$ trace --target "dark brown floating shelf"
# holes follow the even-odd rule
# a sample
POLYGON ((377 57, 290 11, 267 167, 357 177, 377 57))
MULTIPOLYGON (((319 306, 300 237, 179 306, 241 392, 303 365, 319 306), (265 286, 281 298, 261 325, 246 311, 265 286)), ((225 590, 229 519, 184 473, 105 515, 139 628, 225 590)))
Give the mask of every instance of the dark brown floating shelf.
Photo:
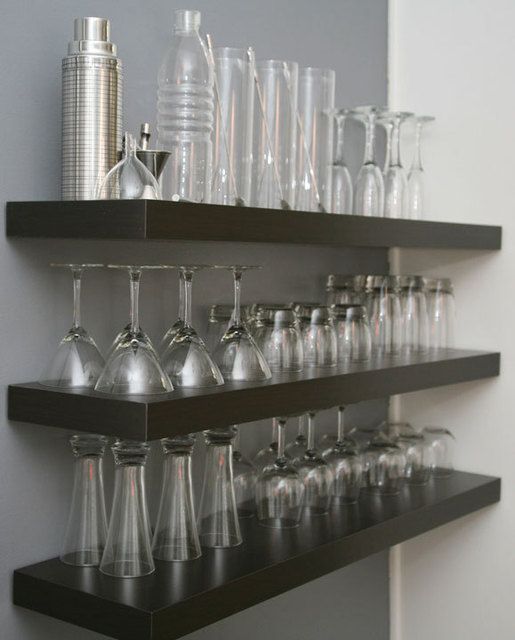
POLYGON ((335 507, 329 515, 304 522, 298 529, 282 531, 262 528, 254 520, 244 523, 244 544, 234 549, 205 550, 202 559, 187 563, 158 563, 155 575, 129 580, 114 579, 103 575, 95 568, 74 568, 54 559, 17 570, 14 575, 13 603, 121 640, 172 640, 380 551, 496 502, 500 500, 500 479, 460 472, 455 472, 451 477, 432 481, 428 486, 407 488, 401 496, 381 498, 363 495, 358 505, 341 509, 335 507))
POLYGON ((251 207, 244 208, 216 205, 137 200, 101 201, 7 202, 6 236, 32 238, 105 239, 218 241, 295 244, 359 247, 417 247, 497 250, 501 248, 501 227, 495 226, 402 220, 304 212, 270 210, 251 207))
POLYGON ((442 350, 433 354, 350 365, 345 368, 274 377, 270 382, 230 384, 208 390, 176 390, 170 394, 155 396, 111 396, 92 391, 66 391, 44 387, 36 383, 17 384, 9 386, 8 417, 12 420, 141 440, 151 440, 176 434, 195 432, 206 428, 240 424, 279 415, 292 415, 307 411, 328 408, 341 403, 346 404, 450 384, 497 376, 500 368, 500 354, 465 350, 442 350))

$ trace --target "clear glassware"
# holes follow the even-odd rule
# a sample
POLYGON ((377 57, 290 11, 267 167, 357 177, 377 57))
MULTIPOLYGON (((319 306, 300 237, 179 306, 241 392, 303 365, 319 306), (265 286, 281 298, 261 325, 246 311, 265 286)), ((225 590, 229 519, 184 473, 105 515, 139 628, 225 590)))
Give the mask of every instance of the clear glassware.
POLYGON ((237 204, 249 206, 250 202, 252 158, 252 142, 254 107, 254 74, 253 63, 249 60, 247 50, 227 47, 213 49, 216 89, 218 96, 213 137, 213 166, 212 203, 231 205, 237 204))
POLYGON ((241 436, 239 427, 235 424, 236 434, 234 441, 232 458, 234 486, 238 517, 241 518, 249 518, 254 516, 255 512, 255 491, 258 473, 256 468, 252 462, 241 452, 240 438, 241 436))
POLYGON ((402 319, 402 336, 401 341, 403 350, 407 353, 423 353, 427 351, 429 346, 429 320, 425 282, 424 278, 420 276, 400 276, 402 319))
POLYGON ((178 332, 184 328, 184 314, 185 316, 184 301, 185 296, 184 289, 184 280, 180 271, 179 272, 179 303, 178 316, 174 323, 171 325, 165 333, 161 341, 158 353, 163 354, 171 343, 178 332))
POLYGON ((303 342, 299 324, 294 311, 289 308, 285 307, 271 311, 273 318, 270 329, 267 333, 263 343, 263 353, 269 365, 272 372, 298 372, 302 371, 304 362, 303 349, 303 342))
POLYGON ((116 442, 112 449, 116 464, 114 496, 106 544, 100 565, 100 571, 107 575, 120 578, 131 578, 147 575, 154 572, 155 568, 151 546, 151 533, 145 489, 145 466, 150 447, 146 442, 122 441, 116 442))
POLYGON ((256 504, 258 521, 261 525, 274 528, 292 528, 298 526, 302 514, 305 489, 300 475, 294 466, 285 455, 285 432, 286 418, 277 418, 278 443, 276 459, 261 470, 256 486, 256 504))
POLYGON ((334 304, 363 304, 365 292, 364 288, 366 277, 353 275, 348 275, 330 274, 327 279, 326 289, 327 295, 327 304, 330 306, 334 304))
POLYGON ((164 455, 162 488, 158 515, 152 543, 153 558, 166 561, 184 561, 196 559, 201 556, 201 549, 197 529, 193 497, 191 459, 195 439, 194 434, 161 439, 161 443, 164 455))
MULTIPOLYGON (((211 306, 209 311, 205 342, 210 353, 213 353, 218 345, 222 337, 227 330, 233 313, 233 305, 223 304, 215 304, 211 306)), ((242 308, 242 316, 244 315, 242 308)))
POLYGON ((344 132, 346 119, 350 112, 348 109, 337 109, 332 112, 336 126, 336 145, 334 157, 331 169, 332 173, 331 179, 332 183, 332 199, 330 212, 340 214, 353 214, 353 190, 352 179, 344 157, 344 132))
POLYGON ((158 356, 149 338, 142 330, 139 323, 139 288, 142 271, 155 267, 128 265, 107 265, 111 268, 128 270, 130 285, 130 324, 118 336, 112 346, 104 369, 95 386, 96 391, 113 394, 132 394, 145 395, 167 393, 173 390, 171 382, 161 366, 158 356))
POLYGON ((401 162, 400 155, 400 133, 402 123, 413 115, 412 113, 396 111, 387 114, 392 120, 393 125, 391 135, 390 156, 387 170, 385 176, 385 195, 384 216, 390 218, 404 218, 408 217, 408 184, 406 172, 401 162))
POLYGON ((358 500, 362 482, 363 468, 362 459, 353 440, 349 438, 345 431, 344 412, 344 406, 338 406, 338 432, 336 441, 332 449, 323 455, 324 458, 329 465, 333 473, 332 496, 332 504, 346 505, 355 503, 358 500))
POLYGON ((174 337, 162 355, 162 365, 164 370, 170 378, 172 384, 178 387, 199 388, 218 386, 224 384, 224 379, 217 365, 213 360, 205 344, 192 325, 191 313, 193 276, 198 271, 208 267, 204 265, 186 265, 176 266, 163 265, 164 268, 179 268, 184 285, 184 324, 176 333, 174 337))
POLYGON ((231 270, 234 278, 234 287, 235 303, 230 325, 221 340, 214 354, 214 358, 223 376, 226 381, 261 381, 270 379, 272 375, 268 364, 242 319, 241 312, 241 280, 244 271, 258 267, 237 265, 222 268, 231 270))
POLYGON ((304 363, 306 367, 334 367, 337 363, 338 352, 337 337, 329 307, 318 307, 312 310, 310 325, 305 329, 303 334, 304 354, 304 363))
POLYGON ((278 427, 277 418, 272 419, 272 438, 270 444, 259 450, 253 460, 254 466, 260 471, 268 465, 273 464, 277 457, 278 439, 278 427))
POLYGON ((316 448, 315 443, 316 438, 315 427, 315 412, 308 412, 308 421, 307 449, 303 457, 295 461, 295 466, 303 483, 305 488, 304 505, 304 512, 310 516, 319 516, 327 514, 330 506, 332 495, 333 474, 329 465, 322 457, 316 448))
POLYGON ((431 473, 430 461, 431 459, 431 446, 422 434, 416 432, 409 435, 402 435, 395 439, 395 443, 403 449, 406 461, 405 474, 406 482, 411 485, 426 485, 429 481, 431 473))
POLYGON ((352 346, 350 341, 351 335, 349 331, 347 331, 347 313, 350 308, 352 308, 350 304, 332 304, 330 309, 337 340, 337 359, 338 365, 349 361, 351 356, 352 346))
POLYGON ((382 112, 377 119, 377 123, 383 127, 385 131, 385 148, 383 168, 382 170, 383 178, 386 178, 390 163, 391 151, 391 142, 392 138, 393 122, 391 118, 388 114, 388 112, 384 112, 384 115, 382 112))
POLYGON ((346 325, 346 331, 349 336, 348 340, 351 348, 350 355, 351 362, 365 362, 370 359, 372 351, 372 342, 370 326, 367 311, 364 306, 360 305, 351 307, 347 312, 346 325))
POLYGON ((408 202, 407 217, 411 219, 418 220, 423 219, 426 214, 426 210, 424 176, 424 172, 421 159, 421 138, 424 125, 435 120, 434 116, 415 116, 415 147, 412 165, 408 175, 408 202))
POLYGON ((321 306, 321 302, 294 302, 289 305, 294 311, 298 320, 302 334, 304 334, 305 330, 310 326, 311 322, 311 318, 313 310, 321 306))
POLYGON ((386 421, 381 424, 380 429, 384 434, 392 440, 395 441, 399 438, 410 437, 418 433, 409 422, 394 422, 386 421))
POLYGON ((429 443, 430 451, 430 466, 432 475, 436 477, 448 477, 454 472, 454 458, 455 444, 456 440, 454 436, 448 429, 440 427, 428 426, 421 431, 423 435, 429 443))
POLYGON ((455 304, 453 287, 450 278, 428 279, 426 283, 428 294, 429 332, 429 345, 431 349, 442 349, 454 347, 455 304))
POLYGON ((91 434, 71 436, 70 443, 75 458, 73 491, 69 516, 60 555, 62 563, 78 566, 99 566, 107 539, 107 519, 105 503, 103 476, 103 458, 107 441, 107 437, 91 434))
POLYGON ((350 115, 354 118, 364 123, 365 129, 365 146, 363 163, 356 180, 354 191, 354 213, 358 215, 371 216, 383 216, 384 208, 384 181, 382 173, 375 161, 374 153, 377 118, 381 111, 380 107, 368 106, 355 108, 350 115))
POLYGON ((402 328, 402 313, 400 297, 399 276, 368 276, 367 281, 367 288, 370 292, 370 322, 372 338, 372 350, 377 356, 388 355, 397 355, 401 352, 402 328))
POLYGON ((364 487, 367 492, 382 495, 395 495, 399 494, 404 485, 405 480, 406 462, 404 451, 385 435, 379 431, 372 439, 364 451, 363 455, 364 487))
POLYGON ((285 455, 294 462, 303 457, 307 448, 306 426, 307 414, 298 416, 298 430, 295 439, 286 445, 285 450, 285 455))
POLYGON ((164 196, 169 200, 177 197, 198 202, 209 202, 211 193, 212 159, 213 155, 211 139, 214 117, 214 72, 209 60, 206 47, 199 34, 201 15, 198 10, 176 10, 175 21, 170 47, 164 57, 158 76, 157 127, 159 148, 170 152, 170 157, 160 178, 164 196))
POLYGON ((235 435, 234 426, 222 429, 212 429, 204 432, 206 443, 206 455, 203 484, 198 521, 198 527, 200 542, 203 547, 224 548, 237 546, 242 543, 242 538, 239 524, 233 479, 232 454, 232 441, 235 435))
POLYGON ((126 132, 123 137, 122 158, 106 175, 98 184, 96 194, 96 199, 162 199, 161 190, 155 177, 143 163, 137 158, 137 147, 135 139, 130 133, 126 132))
POLYGON ((72 326, 60 343, 52 359, 40 377, 39 383, 46 386, 65 388, 90 388, 94 387, 103 369, 105 362, 94 340, 82 326, 81 319, 81 282, 84 269, 104 267, 100 264, 52 264, 51 267, 62 267, 71 269, 73 280, 73 315, 72 326))
POLYGON ((335 99, 335 71, 331 69, 320 69, 308 67, 300 69, 299 75, 298 111, 299 119, 297 142, 297 172, 295 209, 303 211, 330 211, 332 203, 332 190, 331 183, 332 171, 333 127, 335 99))
POLYGON ((258 100, 259 116, 255 118, 254 148, 254 162, 252 186, 252 201, 254 206, 277 209, 292 209, 294 201, 297 117, 298 75, 298 63, 279 60, 265 60, 256 62, 256 96, 258 100))

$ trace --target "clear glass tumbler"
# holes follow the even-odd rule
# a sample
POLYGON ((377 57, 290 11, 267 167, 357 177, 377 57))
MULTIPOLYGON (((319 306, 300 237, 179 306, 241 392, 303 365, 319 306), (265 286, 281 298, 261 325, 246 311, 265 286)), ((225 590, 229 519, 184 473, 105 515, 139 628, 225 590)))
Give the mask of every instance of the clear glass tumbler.
POLYGON ((106 541, 107 533, 107 521, 104 492, 103 475, 103 458, 108 438, 91 434, 71 436, 70 443, 75 458, 73 491, 69 516, 60 556, 61 562, 76 566, 96 566, 100 564, 106 541))
POLYGON ((367 281, 367 289, 370 293, 370 322, 372 338, 372 349, 375 355, 381 356, 386 355, 398 355, 401 350, 402 328, 402 313, 400 295, 400 284, 398 276, 368 276, 367 281))
POLYGON ((452 475, 454 468, 454 453, 456 440, 454 436, 448 429, 440 427, 428 426, 423 429, 422 433, 429 443, 430 449, 430 466, 433 477, 446 477, 452 475))
POLYGON ((304 356, 304 364, 308 367, 332 367, 336 366, 338 357, 338 349, 337 338, 330 309, 327 307, 318 307, 312 310, 310 325, 305 329, 303 334, 304 356))
POLYGON ((409 354, 415 352, 423 353, 427 351, 429 346, 429 321, 425 281, 424 277, 418 276, 400 276, 401 296, 402 318, 402 346, 404 351, 409 354))
POLYGON ((308 67, 300 69, 298 101, 299 123, 297 141, 297 191, 295 209, 303 211, 331 211, 332 203, 332 170, 335 93, 335 70, 308 67))
POLYGON ((400 492, 404 485, 405 479, 406 460, 403 449, 390 440, 383 433, 378 433, 372 438, 363 455, 364 469, 364 488, 371 493, 383 495, 396 495, 400 492))
POLYGON ((218 93, 218 99, 215 111, 215 119, 213 137, 213 166, 212 203, 232 205, 237 204, 250 205, 253 119, 254 115, 254 75, 253 62, 249 60, 247 50, 227 47, 214 48, 213 54, 215 65, 216 89, 218 93))
POLYGON ((330 274, 327 279, 326 289, 327 295, 327 305, 340 304, 363 304, 364 298, 364 287, 366 278, 362 276, 350 275, 330 274))
POLYGON ((197 530, 193 497, 191 462, 191 457, 195 440, 192 435, 161 439, 164 456, 162 489, 159 510, 152 545, 153 557, 165 561, 186 561, 200 557, 201 551, 197 530))
POLYGON ((198 520, 198 528, 201 545, 205 547, 222 548, 238 546, 242 541, 238 517, 233 478, 232 453, 232 441, 236 434, 234 427, 212 429, 204 432, 206 443, 206 458, 204 470, 204 478, 198 520))
POLYGON ((144 470, 150 447, 146 442, 118 441, 112 448, 116 465, 114 496, 106 544, 100 567, 101 573, 120 578, 127 578, 143 576, 154 572, 155 568, 151 546, 151 532, 146 499, 144 470))
POLYGON ((406 460, 405 477, 408 484, 415 485, 426 485, 429 481, 431 473, 431 468, 430 464, 431 456, 431 448, 429 442, 422 434, 416 432, 412 434, 400 436, 395 440, 396 444, 403 449, 406 460))
POLYGON ((293 209, 294 199, 297 117, 298 63, 279 60, 265 60, 256 62, 256 70, 258 86, 256 93, 259 108, 255 118, 254 150, 253 155, 252 201, 254 206, 277 209, 293 209))
POLYGON ((372 341, 369 321, 367 311, 365 307, 361 305, 354 305, 347 309, 345 331, 347 336, 346 340, 350 347, 350 362, 364 362, 369 360, 371 356, 372 346, 372 341))
MULTIPOLYGON (((271 326, 263 343, 262 350, 272 372, 298 372, 302 371, 304 362, 303 347, 303 342, 299 324, 295 312, 288 307, 272 311, 273 318, 271 326)), ((259 347, 261 342, 257 341, 259 347)))
POLYGON ((445 278, 427 280, 429 317, 429 343, 431 349, 453 348, 454 341, 455 305, 453 287, 450 279, 445 278))

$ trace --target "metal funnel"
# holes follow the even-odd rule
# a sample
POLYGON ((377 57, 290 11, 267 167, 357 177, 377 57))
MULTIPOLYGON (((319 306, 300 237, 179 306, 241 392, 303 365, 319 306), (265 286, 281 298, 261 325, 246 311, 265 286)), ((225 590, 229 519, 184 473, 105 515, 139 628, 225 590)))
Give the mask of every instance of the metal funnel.
POLYGON ((170 156, 170 152, 158 150, 138 149, 136 153, 138 158, 149 170, 154 176, 158 180, 170 156))

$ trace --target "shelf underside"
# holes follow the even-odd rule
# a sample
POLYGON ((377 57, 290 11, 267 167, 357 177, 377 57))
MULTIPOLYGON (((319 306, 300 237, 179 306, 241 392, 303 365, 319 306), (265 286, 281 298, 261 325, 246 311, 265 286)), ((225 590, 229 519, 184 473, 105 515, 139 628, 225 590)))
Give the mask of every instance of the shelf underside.
POLYGON ((138 579, 124 580, 103 576, 96 568, 73 568, 54 559, 17 570, 14 576, 14 603, 22 606, 121 640, 172 640, 373 554, 498 501, 500 497, 500 479, 455 471, 451 477, 432 481, 428 486, 406 488, 400 496, 383 498, 363 495, 358 506, 332 509, 329 515, 304 521, 298 529, 281 531, 260 527, 253 519, 243 524, 244 544, 234 549, 206 550, 200 559, 187 563, 157 563, 156 574, 138 579))
POLYGON ((66 391, 44 387, 36 383, 10 385, 9 389, 8 416, 11 420, 140 440, 151 440, 173 435, 194 432, 204 429, 245 423, 280 415, 293 415, 312 410, 321 410, 341 404, 349 404, 423 389, 495 376, 499 374, 500 354, 461 350, 442 350, 432 354, 384 359, 380 361, 348 365, 342 368, 276 376, 270 381, 262 383, 234 383, 207 390, 176 390, 169 394, 153 396, 113 396, 87 390, 66 391))
POLYGON ((32 238, 108 239, 218 241, 319 245, 358 247, 417 247, 497 250, 501 247, 502 227, 495 226, 403 220, 305 212, 269 210, 251 207, 242 208, 217 205, 137 200, 99 201, 11 202, 7 204, 6 236, 32 238))

